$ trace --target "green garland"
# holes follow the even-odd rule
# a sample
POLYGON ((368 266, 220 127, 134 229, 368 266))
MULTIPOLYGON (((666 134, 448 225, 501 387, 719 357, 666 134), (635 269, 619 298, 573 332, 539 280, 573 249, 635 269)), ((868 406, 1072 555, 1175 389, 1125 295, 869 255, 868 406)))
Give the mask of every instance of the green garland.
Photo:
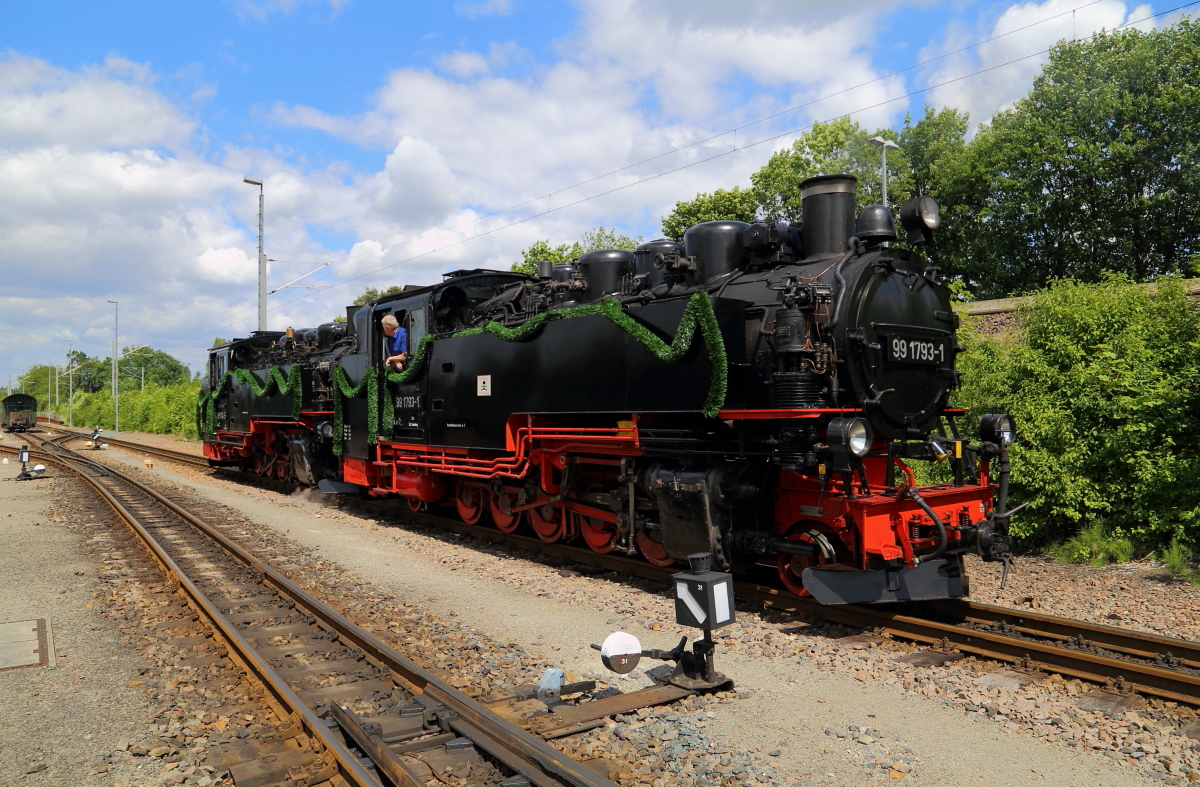
MULTIPOLYGON (((671 363, 680 361, 693 344, 698 327, 701 333, 711 362, 710 383, 702 412, 705 416, 715 417, 725 399, 728 385, 728 372, 726 351, 710 298, 705 293, 695 293, 688 302, 674 338, 669 345, 622 310, 619 300, 609 298, 597 303, 539 314, 516 328, 508 328, 494 321, 453 334, 448 339, 489 333, 507 342, 522 341, 531 338, 548 322, 597 314, 601 314, 636 339, 660 360, 671 363)), ((394 421, 394 402, 390 390, 386 391, 381 414, 379 377, 374 367, 368 368, 357 385, 352 385, 341 365, 334 368, 333 400, 334 412, 334 454, 342 455, 344 439, 343 399, 359 397, 365 390, 368 400, 367 441, 370 446, 378 442, 383 415, 383 432, 390 436, 394 421)), ((215 433, 215 409, 211 401, 219 396, 230 377, 236 375, 239 381, 251 386, 257 396, 264 396, 273 386, 286 395, 300 385, 299 365, 293 365, 286 379, 278 367, 272 367, 266 383, 260 386, 256 377, 248 370, 241 369, 226 373, 219 384, 208 394, 200 393, 197 404, 197 426, 203 438, 215 433)), ((436 340, 431 333, 421 339, 409 365, 400 372, 386 371, 382 378, 391 383, 405 383, 418 376, 424 369, 436 340)), ((301 396, 293 397, 293 418, 299 418, 301 396)))
POLYGON ((368 367, 357 385, 352 385, 342 366, 336 366, 333 375, 333 394, 334 420, 333 451, 337 456, 343 453, 344 439, 343 398, 356 398, 366 390, 368 399, 367 444, 374 445, 378 440, 379 387, 376 383, 377 376, 375 367, 368 367))
POLYGON ((229 380, 234 377, 243 384, 249 385, 257 397, 268 396, 274 392, 284 395, 292 395, 292 419, 298 420, 302 407, 301 384, 301 372, 299 364, 292 364, 286 377, 278 366, 271 366, 266 383, 260 384, 255 374, 247 369, 227 371, 216 386, 207 394, 202 391, 198 395, 196 407, 196 417, 197 429, 202 439, 208 439, 216 432, 216 409, 212 402, 222 394, 229 380))
MULTIPOLYGON (((508 328, 494 321, 449 336, 453 338, 489 333, 508 342, 527 340, 539 331, 547 322, 597 314, 601 314, 632 336, 664 362, 679 362, 692 345, 697 326, 701 332, 711 361, 710 384, 702 413, 709 417, 715 417, 725 399, 728 385, 727 355, 710 299, 705 293, 696 293, 689 299, 673 342, 668 345, 650 330, 623 311, 618 300, 609 297, 598 303, 541 313, 516 328, 508 328)), ((434 337, 426 334, 421 340, 412 361, 402 372, 386 372, 386 381, 393 383, 408 382, 422 370, 432 349, 434 337)), ((384 411, 385 427, 389 435, 394 421, 394 402, 389 394, 385 398, 384 411)))
POLYGON ((547 322, 601 313, 652 352, 658 359, 668 363, 678 362, 691 347, 698 326, 711 361, 710 384, 702 412, 705 416, 715 417, 725 399, 728 385, 727 355, 710 298, 706 293, 695 293, 688 301, 674 339, 669 345, 623 310, 619 301, 613 298, 608 298, 596 303, 540 314, 512 330, 493 321, 459 333, 453 336, 467 336, 487 332, 505 341, 521 341, 530 337, 547 322))

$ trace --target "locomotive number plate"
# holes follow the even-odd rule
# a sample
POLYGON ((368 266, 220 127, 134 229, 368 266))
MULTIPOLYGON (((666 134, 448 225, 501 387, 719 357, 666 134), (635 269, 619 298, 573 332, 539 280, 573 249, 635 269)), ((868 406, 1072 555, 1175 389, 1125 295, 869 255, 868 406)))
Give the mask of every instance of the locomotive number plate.
POLYGON ((887 340, 886 344, 887 348, 888 360, 894 362, 940 364, 945 363, 947 358, 945 341, 939 340, 912 339, 896 336, 887 340))

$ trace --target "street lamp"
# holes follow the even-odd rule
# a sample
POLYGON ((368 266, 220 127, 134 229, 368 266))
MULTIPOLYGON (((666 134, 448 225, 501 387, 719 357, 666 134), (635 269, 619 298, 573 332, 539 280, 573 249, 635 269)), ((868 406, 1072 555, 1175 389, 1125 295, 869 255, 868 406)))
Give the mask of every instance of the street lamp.
POLYGON ((888 203, 887 198, 887 151, 890 149, 900 150, 900 146, 893 141, 888 140, 879 135, 868 140, 872 144, 878 146, 881 150, 882 186, 882 198, 881 203, 886 207, 888 203))
POLYGON ((73 338, 68 337, 69 346, 67 364, 67 371, 69 382, 69 401, 68 405, 69 409, 68 425, 73 427, 73 368, 72 364, 73 356, 73 338))
POLYGON ((107 302, 114 304, 114 335, 112 359, 112 389, 114 404, 114 432, 119 432, 119 397, 118 374, 119 322, 119 306, 118 301, 112 300, 108 300, 107 302))
POLYGON ((264 205, 263 184, 261 180, 248 177, 244 177, 243 182, 254 186, 258 186, 260 190, 258 220, 258 263, 259 267, 258 286, 258 331, 267 331, 266 310, 266 260, 263 247, 264 205))

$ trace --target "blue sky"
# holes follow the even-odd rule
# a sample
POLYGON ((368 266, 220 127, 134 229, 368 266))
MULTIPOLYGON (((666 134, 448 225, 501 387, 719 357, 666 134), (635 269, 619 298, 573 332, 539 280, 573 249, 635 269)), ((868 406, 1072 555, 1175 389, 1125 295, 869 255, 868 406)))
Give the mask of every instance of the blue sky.
MULTIPOLYGON (((254 328, 256 193, 240 181, 245 173, 265 178, 271 287, 330 261, 313 280, 328 290, 284 290, 271 298, 270 328, 309 326, 328 319, 366 286, 435 281, 440 272, 466 266, 505 267, 537 238, 567 243, 598 224, 651 238, 676 199, 741 183, 790 137, 747 148, 746 143, 847 113, 866 127, 895 126, 926 103, 964 109, 977 124, 1024 95, 1045 57, 1034 57, 906 98, 909 93, 1042 51, 1056 40, 1123 24, 1179 5, 1115 0, 1044 0, 1040 2, 719 2, 715 0, 468 0, 440 3, 297 0, 106 4, 26 0, 0 9, 0 273, 38 271, 0 290, 0 380, 60 352, 68 337, 88 353, 106 355, 112 332, 109 299, 122 301, 122 345, 153 344, 197 367, 214 335, 243 335, 254 328), (799 104, 803 108, 732 134, 721 132, 799 104), (1034 26, 961 53, 946 54, 1026 25, 1034 26)), ((1179 12, 1137 26, 1170 23, 1179 12)))
POLYGON ((158 87, 196 115, 212 138, 205 142, 282 147, 294 161, 347 161, 359 167, 379 167, 388 150, 344 143, 321 133, 274 127, 261 121, 265 112, 278 102, 319 107, 330 114, 351 115, 364 111, 390 71, 401 68, 427 68, 446 49, 485 49, 493 40, 514 41, 542 63, 554 60, 554 42, 569 32, 577 15, 569 4, 523 1, 507 14, 483 13, 473 17, 455 12, 453 3, 372 2, 272 4, 126 1, 110 4, 36 1, 8 6, 3 12, 5 47, 74 70, 100 63, 113 54, 150 66, 158 75, 158 87))

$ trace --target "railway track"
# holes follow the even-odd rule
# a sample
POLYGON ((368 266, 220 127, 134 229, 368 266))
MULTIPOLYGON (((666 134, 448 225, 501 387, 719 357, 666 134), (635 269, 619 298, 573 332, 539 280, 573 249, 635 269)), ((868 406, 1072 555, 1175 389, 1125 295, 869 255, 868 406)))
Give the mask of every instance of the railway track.
MULTIPOLYGON (((1134 692, 1200 707, 1200 642, 1185 640, 966 600, 930 603, 865 606, 825 606, 774 587, 743 582, 734 587, 739 601, 868 630, 879 636, 902 639, 929 645, 947 656, 962 653, 1012 664, 1028 672, 1042 670, 1105 685, 1115 694, 1134 692)), ((494 528, 378 503, 365 503, 375 509, 382 508, 399 517, 438 526, 477 537, 651 579, 666 579, 674 570, 656 567, 641 561, 560 543, 548 544, 534 537, 503 533, 494 528)), ((156 455, 196 465, 196 456, 157 448, 156 455)), ((139 450, 147 450, 140 443, 108 441, 139 450)))
MULTIPOLYGON (((207 468, 209 467, 208 460, 202 456, 157 447, 105 435, 102 441, 111 445, 136 451, 181 463, 207 468)), ((64 427, 56 427, 65 434, 62 439, 73 439, 87 437, 91 433, 74 431, 64 427)))
MULTIPOLYGON (((237 787, 258 787, 280 783, 344 787, 417 786, 431 782, 508 787, 614 787, 613 783, 467 696, 331 609, 221 532, 223 525, 208 522, 129 476, 61 446, 71 434, 43 441, 36 456, 74 471, 105 501, 183 593, 191 610, 224 641, 229 655, 259 687, 277 722, 269 736, 224 751, 225 763, 237 787)), ((194 625, 189 618, 177 621, 181 629, 194 625)))

